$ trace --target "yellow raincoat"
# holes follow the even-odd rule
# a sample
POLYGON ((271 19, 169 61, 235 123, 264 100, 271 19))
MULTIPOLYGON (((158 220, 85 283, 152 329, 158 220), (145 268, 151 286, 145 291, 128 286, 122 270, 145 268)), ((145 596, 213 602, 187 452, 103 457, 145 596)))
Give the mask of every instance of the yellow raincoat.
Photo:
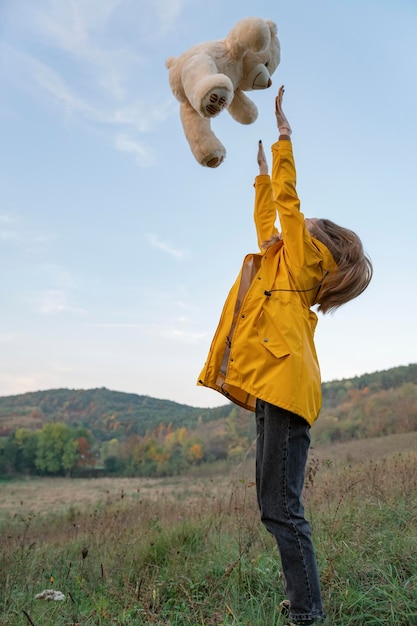
POLYGON ((318 416, 321 406, 321 378, 314 342, 314 333, 318 316, 309 308, 315 304, 321 284, 327 273, 336 270, 336 265, 328 248, 311 236, 306 227, 296 191, 296 174, 291 141, 281 140, 273 145, 272 185, 269 175, 258 175, 255 181, 255 221, 260 252, 245 257, 241 271, 228 296, 205 365, 196 383, 216 390, 235 403, 254 412, 256 397, 297 414, 312 424, 318 416), (282 239, 265 250, 261 245, 277 232, 275 225, 278 210, 282 239))

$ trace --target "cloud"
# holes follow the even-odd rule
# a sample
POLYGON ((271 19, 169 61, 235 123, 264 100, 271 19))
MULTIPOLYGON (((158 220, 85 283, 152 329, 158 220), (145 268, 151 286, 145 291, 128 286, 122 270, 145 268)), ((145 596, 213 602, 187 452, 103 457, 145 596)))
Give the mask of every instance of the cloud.
POLYGON ((49 39, 55 46, 72 54, 84 57, 93 57, 98 45, 94 43, 106 29, 107 24, 116 8, 123 3, 123 0, 83 0, 73 0, 64 3, 60 0, 47 0, 47 10, 33 9, 34 13, 32 18, 32 22, 43 37, 49 39))
POLYGON ((71 306, 67 304, 67 295, 65 291, 57 289, 55 290, 49 290, 44 292, 39 299, 38 311, 42 314, 51 315, 63 313, 74 313, 80 315, 85 315, 86 311, 80 308, 71 306))
MULTIPOLYGON (((31 376, 13 375, 2 375, 0 372, 0 387, 3 389, 7 389, 7 395, 15 395, 25 393, 29 390, 38 388, 38 383, 37 379, 35 375, 31 376)), ((2 396, 6 395, 2 393, 2 396)))
POLYGON ((173 103, 161 94, 159 74, 152 67, 155 62, 155 47, 159 44, 157 35, 145 45, 139 31, 146 23, 154 29, 155 20, 165 28, 173 24, 183 6, 182 0, 161 0, 150 5, 140 1, 134 5, 123 0, 72 0, 68 2, 51 0, 32 6, 25 18, 24 30, 31 35, 19 39, 19 44, 7 42, 2 46, 14 71, 15 78, 26 91, 35 85, 39 93, 45 95, 68 116, 94 130, 106 134, 110 145, 132 156, 140 167, 145 167, 155 163, 155 156, 144 147, 141 135, 150 132, 171 115, 173 103), (43 51, 40 58, 38 42, 43 51))
POLYGON ((93 323, 87 325, 91 328, 114 329, 141 329, 145 327, 145 324, 135 323, 109 323, 103 322, 105 323, 93 323))
POLYGON ((3 224, 9 224, 13 223, 14 219, 10 214, 0 213, 0 225, 3 224))
POLYGON ((161 32, 168 32, 173 30, 185 8, 186 4, 186 0, 157 0, 154 2, 156 14, 160 22, 161 32))
POLYGON ((30 244, 41 244, 55 239, 56 237, 55 233, 43 231, 32 230, 26 226, 25 222, 19 215, 10 213, 0 213, 0 241, 6 242, 30 244))
POLYGON ((207 332, 193 330, 187 327, 189 321, 184 318, 176 321, 171 320, 166 323, 126 323, 122 322, 118 323, 111 323, 101 322, 88 324, 89 328, 109 330, 115 330, 138 331, 141 336, 153 342, 162 340, 171 342, 193 344, 198 343, 207 337, 207 332))
MULTIPOLYGON (((54 263, 43 263, 39 268, 39 274, 45 274, 48 280, 53 282, 55 284, 60 286, 61 293, 65 295, 65 290, 69 291, 77 286, 76 280, 73 274, 69 270, 62 266, 58 264, 54 263)), ((53 291, 49 289, 48 293, 52 293, 53 291)))
POLYGON ((139 165, 143 166, 147 166, 152 165, 155 161, 155 155, 140 143, 127 135, 123 134, 124 135, 117 135, 114 140, 115 147, 122 152, 134 155, 136 160, 139 165))
POLYGON ((15 333, 0 333, 0 343, 10 343, 15 341, 18 337, 19 336, 15 333))
POLYGON ((21 230, 22 226, 22 220, 15 215, 8 213, 0 213, 0 241, 12 241, 17 242, 22 241, 22 234, 21 230))
POLYGON ((164 337, 170 340, 175 341, 189 343, 197 343, 206 337, 207 334, 203 332, 192 331, 190 330, 178 328, 166 328, 164 329, 159 329, 158 334, 159 337, 164 337))
POLYGON ((92 118, 97 117, 93 107, 81 97, 79 97, 73 92, 59 73, 46 64, 41 62, 36 59, 27 57, 27 62, 31 67, 32 71, 30 72, 37 83, 55 102, 64 106, 65 110, 70 113, 80 113, 87 117, 92 118))
POLYGON ((33 58, 25 57, 24 63, 30 68, 29 74, 36 83, 54 102, 62 107, 67 115, 78 116, 86 122, 103 127, 124 128, 131 133, 148 133, 160 122, 165 120, 170 114, 172 107, 172 103, 160 103, 152 97, 129 99, 124 103, 120 103, 108 94, 104 93, 95 94, 85 92, 81 95, 76 92, 82 89, 74 85, 70 86, 63 76, 50 66, 33 58))
POLYGON ((157 235, 150 233, 145 235, 148 241, 152 247, 160 250, 174 257, 179 259, 184 258, 186 252, 171 247, 169 243, 160 240, 157 235))

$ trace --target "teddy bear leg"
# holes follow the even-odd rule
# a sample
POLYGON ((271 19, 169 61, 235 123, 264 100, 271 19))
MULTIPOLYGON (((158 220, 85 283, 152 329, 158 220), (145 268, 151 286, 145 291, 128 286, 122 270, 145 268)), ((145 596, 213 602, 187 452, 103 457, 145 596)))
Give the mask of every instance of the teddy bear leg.
POLYGON ((257 119, 258 113, 258 109, 252 100, 246 96, 244 92, 239 89, 235 91, 234 99, 228 107, 228 111, 233 118, 238 122, 245 125, 252 124, 257 119))
POLYGON ((180 108, 180 115, 185 135, 195 159, 202 165, 212 168, 218 167, 223 161, 226 155, 226 151, 223 145, 217 138, 211 128, 210 119, 201 117, 193 108, 189 103, 181 103, 180 108))

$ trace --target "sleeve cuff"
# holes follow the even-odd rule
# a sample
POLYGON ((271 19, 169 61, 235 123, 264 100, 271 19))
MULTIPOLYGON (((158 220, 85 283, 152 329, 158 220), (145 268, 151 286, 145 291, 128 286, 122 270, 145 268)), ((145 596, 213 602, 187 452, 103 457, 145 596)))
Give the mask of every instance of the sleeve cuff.
POLYGON ((260 174, 256 176, 254 184, 255 186, 261 184, 269 184, 271 183, 271 179, 269 174, 260 174))

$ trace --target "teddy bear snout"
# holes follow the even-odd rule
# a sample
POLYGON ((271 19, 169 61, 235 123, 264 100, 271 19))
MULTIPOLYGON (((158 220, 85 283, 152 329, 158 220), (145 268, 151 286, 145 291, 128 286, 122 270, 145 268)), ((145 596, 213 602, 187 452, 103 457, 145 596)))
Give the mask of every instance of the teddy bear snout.
POLYGON ((272 81, 269 72, 267 68, 263 63, 260 63, 255 66, 243 80, 245 85, 245 89, 251 90, 264 89, 268 88, 272 85, 272 81))

